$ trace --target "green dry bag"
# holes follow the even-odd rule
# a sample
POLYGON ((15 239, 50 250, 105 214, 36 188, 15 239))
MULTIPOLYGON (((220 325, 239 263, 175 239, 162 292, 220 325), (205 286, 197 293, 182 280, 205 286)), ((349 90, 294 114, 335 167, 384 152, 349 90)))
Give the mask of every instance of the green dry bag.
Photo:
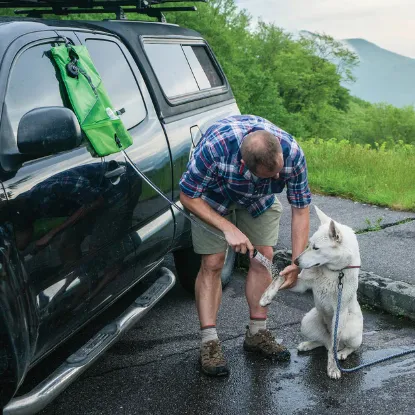
POLYGON ((85 46, 75 46, 68 44, 54 47, 50 50, 58 67, 74 111, 83 130, 95 151, 101 157, 121 151, 115 140, 116 136, 124 149, 132 144, 132 139, 118 115, 119 113, 113 107, 99 75, 85 46))

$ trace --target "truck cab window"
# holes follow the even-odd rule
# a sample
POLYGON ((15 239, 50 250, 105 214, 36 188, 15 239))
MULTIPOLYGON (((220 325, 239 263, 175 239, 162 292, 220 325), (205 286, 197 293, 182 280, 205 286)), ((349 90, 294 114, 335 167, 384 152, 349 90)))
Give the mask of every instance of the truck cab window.
POLYGON ((134 75, 121 49, 115 42, 103 40, 87 39, 86 45, 96 68, 104 84, 112 103, 116 110, 125 109, 125 113, 120 116, 126 128, 130 129, 138 124, 146 118, 146 108, 134 75))
POLYGON ((67 106, 68 101, 64 87, 60 82, 60 77, 50 53, 52 43, 45 43, 28 48, 17 58, 11 71, 6 98, 6 103, 9 117, 12 128, 16 137, 19 123, 23 115, 35 108, 51 106, 67 106))

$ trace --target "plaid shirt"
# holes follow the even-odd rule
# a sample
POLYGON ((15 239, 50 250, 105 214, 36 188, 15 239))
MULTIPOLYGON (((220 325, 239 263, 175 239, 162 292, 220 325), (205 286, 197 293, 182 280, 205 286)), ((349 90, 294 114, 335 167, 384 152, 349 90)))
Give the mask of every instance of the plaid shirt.
POLYGON ((306 161, 302 150, 292 136, 261 117, 249 115, 236 115, 218 121, 208 129, 197 145, 185 172, 180 181, 180 187, 184 194, 192 198, 200 197, 221 215, 229 214, 229 208, 232 203, 237 203, 246 207, 253 217, 257 217, 269 208, 274 202, 276 193, 281 193, 287 185, 287 197, 290 204, 298 208, 303 208, 311 204, 311 195, 308 184, 306 161), (273 134, 280 142, 283 150, 284 166, 277 179, 270 178, 264 179, 258 178, 242 165, 240 147, 245 135, 258 130, 264 130, 273 134))

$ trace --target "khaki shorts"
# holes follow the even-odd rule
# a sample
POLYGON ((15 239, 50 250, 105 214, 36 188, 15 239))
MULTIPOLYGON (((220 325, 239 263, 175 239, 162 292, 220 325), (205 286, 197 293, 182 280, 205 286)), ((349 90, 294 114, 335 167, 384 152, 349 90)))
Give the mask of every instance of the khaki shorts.
MULTIPOLYGON (((280 218, 282 213, 282 205, 276 197, 275 203, 257 218, 253 218, 249 212, 244 207, 237 205, 232 205, 230 213, 224 217, 237 226, 239 230, 245 234, 254 246, 276 246, 278 239, 280 218)), ((213 235, 202 228, 192 223, 191 226, 194 251, 199 254, 205 255, 218 253, 227 251, 227 242, 218 238, 213 235)), ((223 236, 223 234, 215 228, 209 225, 203 224, 219 235, 223 236)))

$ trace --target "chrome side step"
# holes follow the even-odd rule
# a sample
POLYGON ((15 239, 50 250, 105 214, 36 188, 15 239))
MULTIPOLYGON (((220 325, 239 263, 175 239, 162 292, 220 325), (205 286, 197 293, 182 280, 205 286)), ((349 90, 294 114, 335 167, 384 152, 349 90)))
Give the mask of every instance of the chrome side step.
POLYGON ((29 393, 11 400, 3 410, 3 415, 29 415, 37 413, 52 401, 85 371, 110 347, 114 344, 121 334, 125 333, 129 329, 138 321, 172 288, 175 283, 175 275, 168 269, 163 267, 159 271, 160 277, 141 295, 136 300, 128 309, 115 320, 106 326, 77 351, 73 354, 47 378, 38 385, 29 393))

